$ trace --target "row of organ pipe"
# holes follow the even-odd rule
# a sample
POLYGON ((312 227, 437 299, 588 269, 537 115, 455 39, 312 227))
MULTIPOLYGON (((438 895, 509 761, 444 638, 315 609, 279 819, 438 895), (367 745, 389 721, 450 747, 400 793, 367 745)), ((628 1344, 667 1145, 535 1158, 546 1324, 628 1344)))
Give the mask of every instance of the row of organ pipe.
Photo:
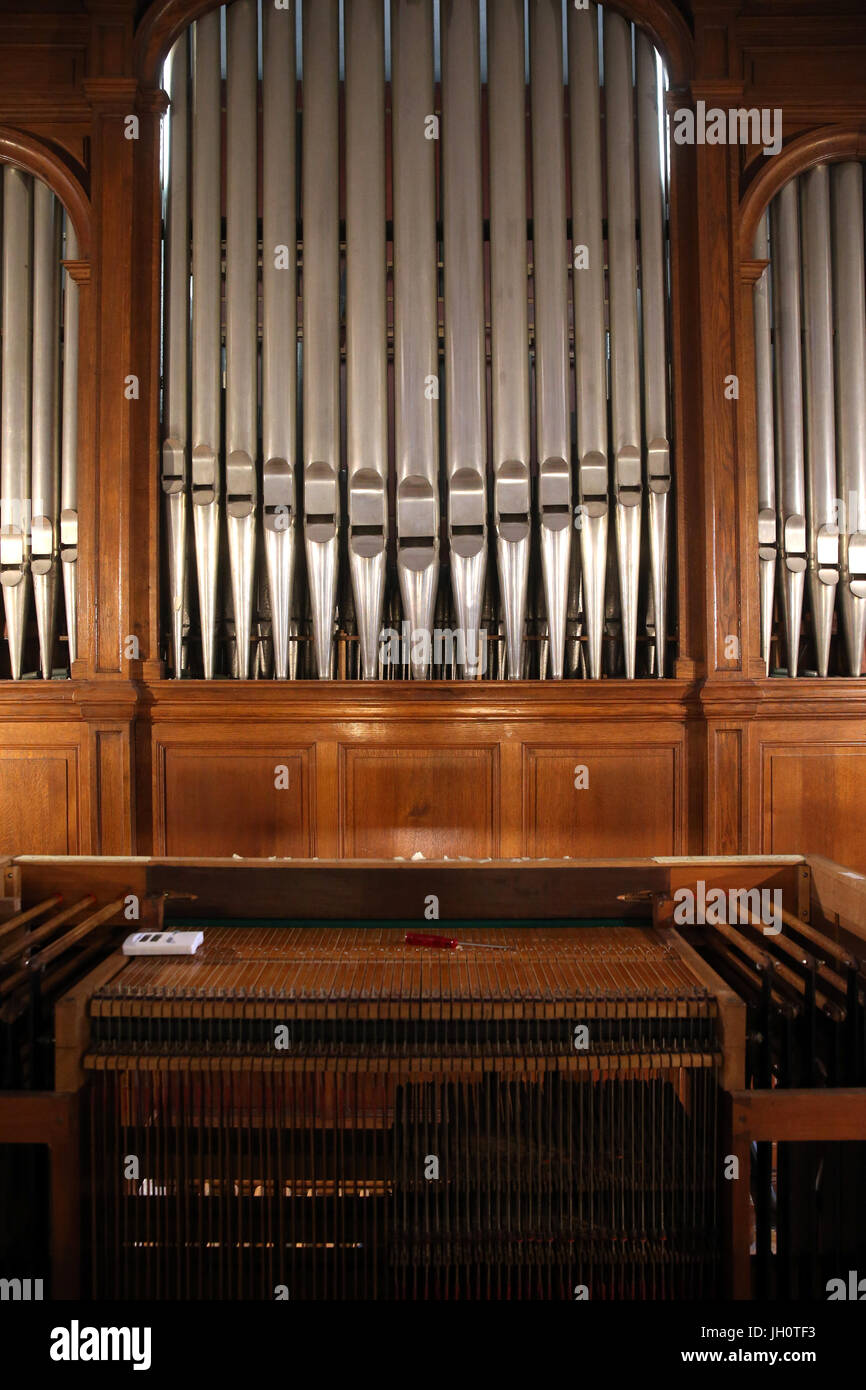
POLYGON ((69 662, 76 658, 77 563, 78 555, 77 450, 78 289, 72 277, 62 269, 62 258, 77 259, 76 233, 53 192, 40 180, 8 164, 2 166, 2 231, 0 235, 0 570, 5 631, 2 671, 16 680, 38 671, 46 680, 57 674, 61 572, 69 662))
POLYGON ((789 673, 861 675, 866 637, 866 289, 864 285, 864 183, 861 163, 820 164, 788 182, 774 198, 756 230, 755 256, 770 263, 754 287, 759 533, 762 654, 768 672, 776 660, 789 673), (841 630, 834 650, 834 615, 838 607, 841 630))
POLYGON ((200 18, 175 43, 165 71, 170 104, 165 192, 163 460, 167 656, 174 675, 379 678, 664 675, 670 669, 667 591, 670 466, 666 161, 661 134, 662 70, 651 41, 615 12, 548 0, 521 0, 390 0, 319 0, 301 12, 237 0, 200 18), (301 116, 297 118, 296 73, 302 73, 301 116))

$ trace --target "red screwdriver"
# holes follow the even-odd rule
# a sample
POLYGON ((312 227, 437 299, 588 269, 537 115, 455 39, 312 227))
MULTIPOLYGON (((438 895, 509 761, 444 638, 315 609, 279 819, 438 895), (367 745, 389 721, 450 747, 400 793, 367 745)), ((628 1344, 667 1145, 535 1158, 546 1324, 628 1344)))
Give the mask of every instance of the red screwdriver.
POLYGON ((461 941, 456 938, 438 934, 414 932, 405 932, 404 944, 426 947, 453 950, 468 947, 487 949, 507 949, 506 944, 492 943, 481 943, 465 941, 461 941))

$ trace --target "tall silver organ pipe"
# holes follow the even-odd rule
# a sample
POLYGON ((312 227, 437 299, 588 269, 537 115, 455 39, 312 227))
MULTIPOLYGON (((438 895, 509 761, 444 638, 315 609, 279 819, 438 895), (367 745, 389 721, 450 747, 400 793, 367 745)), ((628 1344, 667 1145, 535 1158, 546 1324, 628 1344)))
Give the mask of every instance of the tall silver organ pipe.
MULTIPOLYGON (((77 470, 78 448, 78 346, 79 312, 78 285, 67 270, 64 276, 63 307, 63 346, 61 450, 60 555, 63 577, 66 621, 70 665, 77 659, 78 564, 79 539, 77 470)), ((71 219, 65 218, 65 260, 72 262, 78 259, 78 241, 71 219)))
POLYGON ((347 0, 345 11, 346 103, 346 442, 348 477, 348 548, 363 679, 374 679, 378 676, 380 635, 385 587, 388 522, 388 406, 386 292, 385 85, 384 11, 380 0, 347 0))
POLYGON ((643 370, 644 432, 649 545, 650 598, 653 617, 654 661, 656 676, 665 676, 667 609, 668 502, 671 481, 668 418, 668 355, 666 349, 666 313, 664 231, 664 204, 665 180, 662 173, 659 116, 659 84, 656 52, 647 35, 637 31, 635 37, 637 80, 636 88, 639 147, 640 265, 643 370))
POLYGON ((395 0, 392 10, 392 149, 393 171, 395 451, 397 480, 397 565, 405 619, 410 625, 413 679, 427 678, 439 564, 439 459, 437 311, 437 268, 433 21, 433 0, 395 0))
POLYGON ((257 473, 257 239, 256 155, 257 11, 255 0, 237 0, 227 9, 226 270, 225 290, 226 350, 226 512, 235 633, 235 669, 239 679, 249 675, 256 543, 257 473))
POLYGON ((165 516, 172 669, 177 678, 182 674, 187 565, 187 532, 189 371, 190 265, 188 155, 189 137, 188 102, 188 39, 185 33, 175 42, 168 61, 168 93, 170 102, 169 145, 170 176, 166 199, 166 229, 164 347, 164 437, 162 449, 162 487, 165 499, 165 516))
POLYGON ((483 232, 482 212, 481 83, 479 12, 476 0, 444 0, 442 13, 443 195, 443 231, 445 355, 445 454, 448 484, 448 513, 451 578, 458 629, 465 651, 463 675, 474 679, 482 668, 481 618, 486 566, 486 469, 487 439, 483 232))
POLYGON ((574 347, 576 376, 579 524, 583 601, 588 642, 588 667, 591 678, 602 676, 602 648, 609 507, 608 476, 607 371, 605 316, 604 253, 597 9, 592 5, 586 9, 568 8, 568 35, 571 139, 571 187, 573 242, 574 347))
POLYGON ((263 131, 262 306, 263 322, 262 353, 263 526, 274 657, 274 675, 281 680, 289 676, 289 641, 296 552, 297 512, 295 473, 297 445, 297 277, 297 264, 295 40, 295 9, 279 10, 267 5, 263 7, 263 131))
POLYGON ((563 90, 562 18, 559 0, 530 0, 530 39, 533 187, 533 265, 535 320, 535 370, 540 544, 551 678, 560 679, 563 674, 571 539, 573 523, 571 498, 570 401, 568 369, 568 253, 565 184, 565 159, 563 90))
POLYGON ((826 164, 816 166, 801 178, 803 257, 803 318, 805 337, 807 528, 809 588, 819 676, 827 676, 839 557, 838 528, 835 523, 835 444, 830 217, 830 171, 826 164))
MULTIPOLYGON (((758 463, 758 532, 760 579, 761 652, 766 674, 769 674, 770 662, 777 554, 776 547, 776 490, 773 403, 773 370, 769 274, 766 269, 755 286, 754 295, 756 394, 758 463)), ((756 259, 765 260, 768 256, 769 220, 766 211, 761 217, 756 234, 754 252, 756 259)))
POLYGON ((60 476, 59 392, 60 306, 59 278, 62 234, 61 210, 51 190, 38 179, 33 184, 32 422, 31 451, 31 566, 42 677, 52 678, 57 601, 60 476))
POLYGON ((192 262, 193 284, 192 315, 192 508, 194 524, 203 674, 208 680, 215 675, 217 586, 220 532, 221 463, 221 212, 220 207, 221 161, 220 131, 221 117, 220 16, 216 10, 197 19, 193 27, 193 111, 192 262))
POLYGON ((490 175, 491 348, 493 473, 493 496, 500 598, 505 630, 507 672, 509 679, 519 679, 522 671, 531 528, 529 367, 528 344, 525 113, 525 38, 522 0, 500 0, 487 11, 490 175))
POLYGON ((604 11, 604 67, 607 158, 611 377, 615 518, 625 670, 627 679, 635 676, 635 666, 642 497, 641 428, 636 271, 634 145, 631 34, 629 25, 619 14, 604 11))
POLYGON ((338 102, 339 64, 338 0, 321 0, 303 7, 303 94, 302 147, 303 213, 303 424, 305 544, 313 627, 313 642, 316 672, 320 680, 331 677, 338 562, 340 433, 339 117, 338 102))
POLYGON ((0 578, 2 583, 12 679, 21 678, 30 582, 30 565, 32 322, 32 237, 33 195, 31 178, 8 164, 3 169, 2 324, 2 381, 0 401, 0 578))
POLYGON ((849 674, 861 675, 866 634, 866 280, 864 276, 864 231, 863 166, 857 162, 846 162, 832 167, 832 228, 835 320, 836 455, 841 527, 840 566, 840 604, 849 674))

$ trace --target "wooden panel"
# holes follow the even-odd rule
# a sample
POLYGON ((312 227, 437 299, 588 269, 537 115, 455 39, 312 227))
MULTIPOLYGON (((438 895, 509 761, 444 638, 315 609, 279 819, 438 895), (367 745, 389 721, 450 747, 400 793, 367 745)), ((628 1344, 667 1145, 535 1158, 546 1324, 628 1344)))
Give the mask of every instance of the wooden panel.
POLYGON ((108 855, 128 854, 132 851, 131 817, 134 813, 130 765, 129 731, 125 728, 118 730, 96 730, 95 735, 96 802, 98 809, 98 853, 108 855))
POLYGON ((77 749, 11 748, 0 749, 0 853, 68 854, 78 852, 77 771, 77 749))
POLYGON ((864 788, 866 784, 866 745, 859 743, 833 745, 789 744, 782 746, 765 744, 763 748, 763 806, 762 849, 769 853, 787 853, 820 854, 850 868, 866 872, 866 835, 864 831, 864 788))
POLYGON ((524 855, 547 857, 648 856, 683 853, 680 819, 681 794, 678 746, 598 746, 594 739, 567 749, 559 747, 525 747, 524 754, 525 819, 524 824, 524 855), (587 785, 579 787, 574 783, 586 780, 587 785), (586 777, 576 771, 585 767, 586 777))
POLYGON ((275 740, 273 748, 244 749, 222 754, 205 745, 161 748, 157 837, 160 853, 181 856, 309 856, 315 854, 310 806, 311 754, 308 748, 281 749, 275 740))
POLYGON ((709 810, 710 840, 707 848, 709 853, 734 854, 740 852, 744 822, 742 803, 742 731, 737 728, 717 728, 712 732, 714 752, 712 771, 712 791, 709 810))
POLYGON ((419 852, 426 857, 463 856, 486 858, 499 853, 499 764, 498 747, 429 747, 423 738, 409 747, 341 747, 342 814, 341 819, 341 854, 357 858, 409 856, 419 852))

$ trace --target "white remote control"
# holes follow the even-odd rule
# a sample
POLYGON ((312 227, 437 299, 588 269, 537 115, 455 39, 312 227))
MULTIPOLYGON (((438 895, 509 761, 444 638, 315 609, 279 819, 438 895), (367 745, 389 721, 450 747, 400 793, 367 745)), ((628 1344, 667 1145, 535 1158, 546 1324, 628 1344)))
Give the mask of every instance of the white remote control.
POLYGON ((173 930, 171 931, 135 933, 126 938, 123 944, 123 953, 129 955, 193 955, 204 940, 202 930, 173 930))

